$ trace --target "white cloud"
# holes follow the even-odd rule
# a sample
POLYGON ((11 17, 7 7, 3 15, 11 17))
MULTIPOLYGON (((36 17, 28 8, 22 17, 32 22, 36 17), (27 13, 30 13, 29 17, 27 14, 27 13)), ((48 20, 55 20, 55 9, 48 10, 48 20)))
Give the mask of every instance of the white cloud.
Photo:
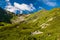
POLYGON ((56 0, 43 0, 43 1, 46 5, 54 7, 55 6, 57 6, 56 0))
POLYGON ((8 11, 16 13, 16 10, 18 10, 14 7, 10 5, 8 6, 6 6, 6 10, 8 10, 8 11))
POLYGON ((57 5, 56 2, 47 2, 46 4, 50 6, 56 6, 57 5))
POLYGON ((43 7, 38 7, 41 9, 43 9, 43 7))
POLYGON ((8 1, 10 0, 6 0, 4 1, 8 1))
POLYGON ((14 2, 14 6, 12 6, 10 2, 8 1, 10 0, 6 0, 6 1, 8 5, 6 5, 5 9, 11 12, 17 13, 16 12, 16 11, 20 11, 20 13, 24 13, 22 12, 26 10, 28 11, 32 11, 35 10, 35 6, 34 8, 33 4, 28 5, 23 3, 24 4, 21 4, 14 2))
POLYGON ((30 4, 29 6, 31 10, 31 11, 35 10, 35 6, 34 8, 33 4, 30 4))
POLYGON ((35 9, 32 4, 28 5, 23 3, 24 4, 20 4, 15 2, 14 5, 15 7, 21 10, 26 10, 30 11, 35 9))
POLYGON ((9 4, 5 6, 5 9, 11 12, 17 13, 16 12, 17 9, 13 6, 12 6, 10 2, 7 2, 8 1, 10 0, 6 0, 7 4, 9 4))

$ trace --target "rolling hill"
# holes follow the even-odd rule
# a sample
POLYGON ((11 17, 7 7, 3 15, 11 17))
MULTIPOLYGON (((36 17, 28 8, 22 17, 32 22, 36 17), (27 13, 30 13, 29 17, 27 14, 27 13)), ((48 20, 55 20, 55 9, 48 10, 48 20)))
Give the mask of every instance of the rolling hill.
MULTIPOLYGON (((2 19, 0 18, 0 20, 3 20, 4 19, 5 20, 0 22, 0 40, 60 40, 60 8, 55 8, 51 10, 45 10, 44 9, 34 13, 31 14, 21 14, 20 15, 18 14, 18 15, 16 15, 15 14, 13 15, 11 14, 12 17, 11 18, 6 17, 6 15, 4 14, 5 12, 2 14, 0 10, 0 15, 4 15, 2 16, 2 19), (7 21, 6 18, 9 19, 10 22, 7 23, 6 21, 7 21), (2 26, 2 24, 4 25, 2 26), (6 18, 5 17, 6 17, 6 18), (11 22, 11 23, 10 23, 11 22)), ((9 14, 10 17, 10 12, 7 13, 5 14, 9 14)))

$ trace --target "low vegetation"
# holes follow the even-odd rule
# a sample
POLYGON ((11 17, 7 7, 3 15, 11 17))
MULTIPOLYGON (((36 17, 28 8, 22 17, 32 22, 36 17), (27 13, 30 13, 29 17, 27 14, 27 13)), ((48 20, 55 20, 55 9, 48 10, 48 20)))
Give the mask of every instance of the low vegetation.
MULTIPOLYGON (((3 19, 0 18, 0 20, 5 20, 0 22, 0 40, 60 40, 60 8, 54 8, 55 9, 49 10, 48 12, 47 10, 42 10, 37 12, 29 15, 29 16, 26 17, 26 15, 22 15, 22 17, 24 17, 24 20, 23 21, 20 21, 18 20, 19 22, 16 23, 12 23, 12 21, 11 20, 15 20, 15 22, 18 17, 21 17, 21 16, 18 16, 14 14, 11 14, 11 18, 9 18, 7 17, 5 18, 6 15, 4 14, 5 12, 2 14, 0 10, 0 15, 4 15, 4 16, 2 16, 3 19), (10 22, 7 22, 7 19, 8 19, 8 21, 10 21, 10 22), (8 18, 6 19, 6 18, 8 18), (4 17, 4 18, 3 17, 4 17)), ((9 13, 9 16, 10 16, 10 13, 9 13)), ((20 20, 21 20, 21 19, 20 20)))

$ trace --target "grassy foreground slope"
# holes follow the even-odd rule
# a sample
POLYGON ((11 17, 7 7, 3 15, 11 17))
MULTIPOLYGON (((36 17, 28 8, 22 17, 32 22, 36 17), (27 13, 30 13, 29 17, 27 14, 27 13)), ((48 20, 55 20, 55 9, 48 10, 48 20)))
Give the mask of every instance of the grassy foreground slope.
POLYGON ((56 8, 48 11, 46 10, 42 10, 40 11, 29 15, 28 17, 24 18, 25 20, 21 22, 13 24, 5 24, 4 26, 0 26, 0 40, 60 40, 60 8, 56 8))

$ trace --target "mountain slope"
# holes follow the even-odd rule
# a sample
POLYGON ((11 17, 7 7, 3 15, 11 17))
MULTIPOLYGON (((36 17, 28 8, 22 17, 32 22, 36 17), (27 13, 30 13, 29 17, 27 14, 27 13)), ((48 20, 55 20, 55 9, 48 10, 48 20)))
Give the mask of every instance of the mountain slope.
POLYGON ((0 9, 0 22, 10 22, 10 20, 12 17, 12 15, 8 14, 6 11, 1 8, 0 9))
POLYGON ((30 15, 26 17, 24 16, 25 17, 24 20, 16 23, 10 24, 8 24, 4 26, 0 26, 0 40, 60 40, 60 8, 55 8, 53 9, 48 11, 46 10, 42 10, 38 12, 31 14, 30 15))

